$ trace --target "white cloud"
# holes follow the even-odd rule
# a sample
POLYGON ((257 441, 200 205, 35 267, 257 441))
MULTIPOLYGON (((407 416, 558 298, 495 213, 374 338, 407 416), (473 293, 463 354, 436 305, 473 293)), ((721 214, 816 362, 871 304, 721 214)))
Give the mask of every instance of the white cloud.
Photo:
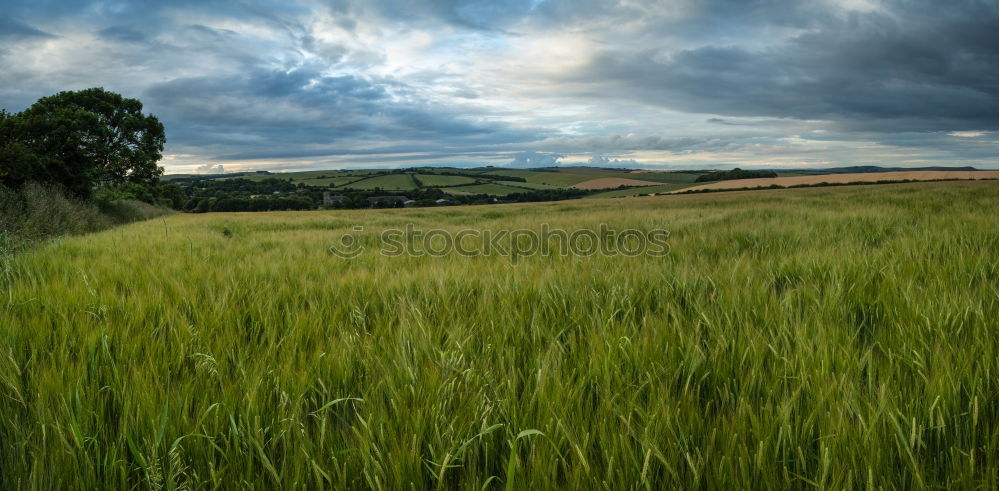
POLYGON ((986 132, 982 131, 954 131, 949 133, 950 136, 958 137, 962 137, 969 138, 982 136, 986 132))
POLYGON ((524 152, 516 154, 508 166, 514 168, 530 168, 549 167, 559 165, 559 160, 564 156, 560 154, 551 154, 535 152, 524 152))
POLYGON ((224 174, 225 172, 224 166, 221 164, 214 165, 210 164, 204 164, 196 168, 194 172, 198 174, 224 174))
POLYGON ((626 168, 633 167, 639 167, 640 165, 635 159, 614 159, 599 155, 594 155, 588 160, 587 164, 591 166, 602 167, 622 167, 626 168))

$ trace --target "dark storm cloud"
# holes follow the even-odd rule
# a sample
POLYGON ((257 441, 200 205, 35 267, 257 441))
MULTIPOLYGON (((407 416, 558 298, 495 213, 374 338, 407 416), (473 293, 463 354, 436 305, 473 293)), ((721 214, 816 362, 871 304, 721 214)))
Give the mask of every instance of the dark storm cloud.
POLYGON ((709 152, 738 150, 742 144, 727 140, 711 137, 667 137, 655 135, 610 135, 606 136, 580 137, 575 138, 565 137, 549 138, 537 144, 546 150, 555 152, 570 153, 574 151, 595 152, 617 152, 654 151, 679 152, 704 151, 709 152))
POLYGON ((533 13, 535 1, 529 0, 509 0, 505 1, 487 0, 376 0, 360 2, 333 2, 331 6, 336 13, 346 13, 366 9, 374 10, 379 16, 394 21, 417 24, 431 22, 442 22, 460 27, 481 30, 504 30, 533 13))
POLYGON ((834 1, 754 0, 627 1, 583 0, 351 0, 206 2, 202 0, 14 1, 5 2, 0 29, 0 107, 17 111, 37 98, 61 90, 101 86, 138 98, 168 126, 168 153, 231 161, 343 158, 364 162, 445 159, 537 166, 588 160, 595 165, 638 166, 633 156, 647 151, 667 155, 757 155, 812 154, 857 143, 884 145, 948 161, 970 158, 988 163, 996 157, 997 99, 997 4, 983 1, 879 0, 851 2, 854 10, 834 1), (545 51, 548 37, 566 47, 559 55, 531 52, 522 41, 540 39, 536 47, 545 51), (562 56, 575 57, 574 63, 556 68, 562 56))
POLYGON ((655 47, 635 52, 609 50, 597 55, 576 80, 605 81, 598 89, 616 91, 618 95, 689 112, 751 117, 758 116, 841 121, 846 127, 882 125, 882 131, 974 129, 997 128, 997 11, 994 2, 887 2, 887 12, 851 13, 843 18, 821 15, 822 22, 813 21, 814 27, 775 45, 752 48, 737 46, 706 46, 669 53, 655 47))
POLYGON ((101 37, 111 41, 132 42, 142 42, 147 40, 147 35, 143 32, 141 30, 120 25, 116 25, 98 31, 98 33, 101 37))
POLYGON ((224 159, 289 158, 349 153, 350 145, 362 142, 390 142, 434 140, 438 145, 471 144, 486 142, 503 143, 536 139, 545 130, 513 131, 496 124, 476 123, 442 108, 431 107, 418 99, 407 102, 400 101, 398 96, 408 94, 408 87, 395 81, 346 76, 334 77, 323 75, 318 69, 302 68, 288 71, 258 68, 236 75, 221 77, 201 77, 177 79, 152 86, 144 96, 152 106, 160 109, 161 117, 172 127, 182 128, 177 136, 190 145, 242 145, 242 151, 221 155, 224 159), (321 148, 305 149, 302 145, 317 145, 321 148))
POLYGON ((54 37, 53 35, 16 20, 4 16, 0 18, 0 41, 7 40, 12 40, 28 38, 50 38, 54 37))

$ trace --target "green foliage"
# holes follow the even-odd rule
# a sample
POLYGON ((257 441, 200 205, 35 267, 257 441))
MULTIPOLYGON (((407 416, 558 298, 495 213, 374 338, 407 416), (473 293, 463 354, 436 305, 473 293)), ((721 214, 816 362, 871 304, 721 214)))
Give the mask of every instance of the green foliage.
POLYGON ((95 195, 96 201, 110 202, 121 200, 136 200, 151 204, 178 210, 182 209, 187 202, 187 197, 181 187, 175 183, 160 183, 154 184, 124 183, 101 188, 95 195))
POLYGON ((141 102, 98 88, 77 91, 67 91, 43 98, 21 113, 10 115, 4 112, 0 117, 0 183, 9 187, 18 187, 30 181, 60 185, 76 196, 89 197, 94 187, 126 183, 154 184, 163 170, 155 164, 161 157, 165 138, 163 125, 153 115, 143 115, 141 102))
POLYGON ((98 231, 112 226, 151 218, 167 214, 171 210, 130 199, 124 199, 116 201, 87 201, 68 195, 59 187, 29 183, 16 190, 0 186, 0 256, 21 250, 36 243, 61 236, 74 235, 98 231))
POLYGON ((215 200, 208 198, 203 198, 196 200, 191 201, 197 204, 193 209, 194 212, 199 213, 204 213, 210 211, 213 207, 215 200))
POLYGON ((499 206, 224 215, 179 214, 92 235, 65 239, 14 257, 3 268, 0 313, 0 488, 226 489, 248 487, 295 489, 996 489, 998 472, 997 203, 996 182, 952 182, 786 190, 499 206), (526 257, 514 267, 502 257, 385 257, 376 252, 381 232, 411 223, 422 229, 581 228, 667 228, 671 252, 667 257, 526 257), (325 252, 347 233, 370 249, 348 262, 325 252))
POLYGON ((770 178, 779 177, 775 171, 765 170, 744 170, 736 168, 728 171, 719 171, 706 173, 698 176, 693 182, 709 182, 727 180, 745 179, 754 178, 770 178))

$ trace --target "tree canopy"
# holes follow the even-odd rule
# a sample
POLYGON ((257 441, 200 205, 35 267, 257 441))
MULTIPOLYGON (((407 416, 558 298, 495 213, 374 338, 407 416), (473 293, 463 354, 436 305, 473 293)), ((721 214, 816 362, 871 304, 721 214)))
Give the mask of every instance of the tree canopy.
POLYGON ((95 188, 126 183, 154 184, 163 171, 158 165, 165 141, 164 127, 155 116, 142 114, 142 102, 99 88, 77 91, 66 91, 40 99, 21 113, 12 114, 0 110, 0 184, 16 187, 30 181, 60 184, 75 195, 90 196, 95 188))

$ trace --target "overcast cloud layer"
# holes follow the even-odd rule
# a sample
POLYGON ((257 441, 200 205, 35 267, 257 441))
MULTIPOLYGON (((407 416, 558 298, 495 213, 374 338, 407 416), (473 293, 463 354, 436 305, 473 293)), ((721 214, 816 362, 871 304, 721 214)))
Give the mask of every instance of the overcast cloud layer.
POLYGON ((615 167, 823 167, 853 165, 997 167, 998 50, 996 1, 866 1, 726 0, 652 1, 544 0, 373 0, 212 2, 208 1, 7 1, 0 21, 0 108, 19 112, 40 97, 64 90, 101 86, 139 100, 166 124, 168 142, 163 163, 169 172, 263 169, 275 170, 426 165, 505 165, 526 167, 579 163, 615 167))

